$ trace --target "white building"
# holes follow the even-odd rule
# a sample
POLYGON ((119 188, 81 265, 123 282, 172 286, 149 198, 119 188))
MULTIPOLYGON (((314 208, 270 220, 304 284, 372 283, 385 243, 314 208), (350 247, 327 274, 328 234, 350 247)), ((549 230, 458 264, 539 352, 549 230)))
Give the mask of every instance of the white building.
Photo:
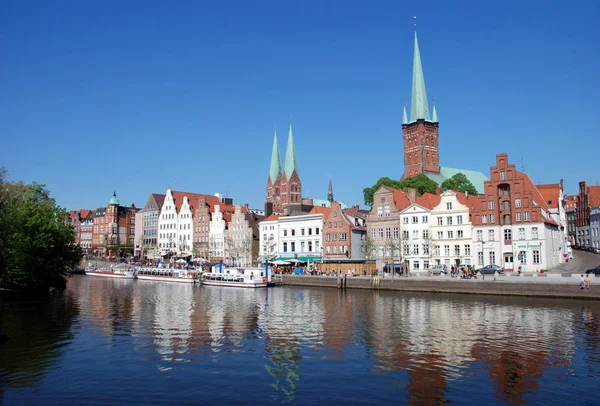
POLYGON ((211 220, 209 226, 209 251, 211 257, 225 259, 225 232, 227 224, 219 205, 215 205, 214 212, 211 213, 211 220))
POLYGON ((184 196, 178 215, 177 230, 177 254, 184 257, 191 256, 193 251, 193 217, 188 198, 188 196, 184 196))
POLYGON ((256 229, 255 217, 254 213, 250 213, 247 207, 243 207, 239 204, 234 206, 234 213, 232 213, 228 228, 225 232, 225 241, 226 255, 235 265, 242 266, 248 266, 252 265, 255 254, 256 245, 258 241, 255 242, 254 237, 256 229))
POLYGON ((279 256, 279 215, 273 214, 268 217, 259 223, 259 259, 261 262, 274 260, 279 256))
POLYGON ((568 240, 568 227, 566 209, 566 196, 564 192, 563 181, 562 178, 559 184, 548 184, 536 185, 537 190, 538 189, 548 206, 550 219, 558 224, 558 230, 559 252, 558 259, 559 263, 565 262, 567 260, 569 248, 568 240))
POLYGON ((427 193, 418 198, 416 202, 400 212, 400 231, 401 229, 400 248, 404 264, 407 265, 412 272, 422 272, 428 270, 431 264, 432 256, 432 251, 430 227, 431 209, 440 202, 439 196, 427 193))
POLYGON ((477 205, 477 197, 451 191, 442 192, 440 203, 431 210, 430 221, 430 233, 432 242, 433 252, 432 257, 435 264, 445 265, 449 271, 452 266, 463 265, 473 265, 473 253, 472 226, 470 218, 470 210, 477 205))
POLYGON ((171 252, 176 252, 177 248, 177 242, 178 240, 177 235, 178 227, 177 229, 178 217, 176 204, 171 190, 168 189, 162 206, 160 212, 158 223, 158 246, 161 257, 171 252))

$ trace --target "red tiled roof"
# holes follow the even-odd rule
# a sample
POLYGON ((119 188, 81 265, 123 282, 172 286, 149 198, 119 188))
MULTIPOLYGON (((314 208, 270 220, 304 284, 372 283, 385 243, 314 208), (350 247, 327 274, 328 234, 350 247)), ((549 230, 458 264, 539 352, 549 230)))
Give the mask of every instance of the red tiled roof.
POLYGON ((417 198, 415 203, 421 206, 430 210, 437 206, 440 202, 441 200, 441 196, 425 192, 422 196, 420 196, 417 198))
POLYGON ((558 207, 560 192, 560 184, 546 184, 536 185, 542 196, 545 200, 549 207, 552 208, 557 209, 558 207))
POLYGON ((531 191, 534 201, 543 208, 547 211, 549 211, 549 208, 547 202, 542 195, 538 189, 533 183, 527 174, 517 171, 516 174, 521 175, 524 181, 524 191, 531 191))
POLYGON ((600 205, 600 185, 596 186, 588 186, 588 192, 589 196, 588 200, 589 204, 592 208, 595 207, 599 207, 600 205))
POLYGON ((469 195, 467 196, 466 197, 464 192, 454 192, 457 194, 457 198, 460 203, 466 206, 471 210, 474 210, 478 208, 478 203, 479 201, 478 196, 469 195))
POLYGON ((195 206, 199 198, 204 197, 207 203, 215 202, 219 202, 219 199, 215 196, 200 194, 186 192, 172 191, 172 194, 175 202, 176 208, 177 213, 179 213, 185 196, 187 196, 191 208, 195 206))
POLYGON ((84 219, 87 218, 90 213, 92 213, 92 210, 82 209, 80 211, 80 217, 84 219))
POLYGON ((309 214, 323 214, 325 217, 329 215, 331 211, 331 209, 327 207, 314 206, 310 211, 309 214))
POLYGON ((230 223, 231 221, 231 214, 229 213, 223 213, 223 219, 227 222, 225 223, 230 223))
POLYGON ((397 209, 401 211, 409 207, 412 203, 407 193, 403 191, 394 189, 390 189, 394 191, 394 198, 395 204, 397 209))
POLYGON ((274 221, 278 220, 280 216, 277 214, 272 214, 263 220, 261 220, 265 222, 268 221, 274 221))

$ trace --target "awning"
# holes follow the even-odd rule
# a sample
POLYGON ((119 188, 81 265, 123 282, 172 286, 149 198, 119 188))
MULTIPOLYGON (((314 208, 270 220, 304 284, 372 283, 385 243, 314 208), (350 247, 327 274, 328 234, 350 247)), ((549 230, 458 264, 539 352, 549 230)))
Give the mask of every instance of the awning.
POLYGON ((298 258, 292 257, 280 257, 275 260, 281 261, 285 261, 288 262, 292 260, 296 260, 302 262, 317 262, 321 260, 321 258, 319 257, 296 257, 298 258))

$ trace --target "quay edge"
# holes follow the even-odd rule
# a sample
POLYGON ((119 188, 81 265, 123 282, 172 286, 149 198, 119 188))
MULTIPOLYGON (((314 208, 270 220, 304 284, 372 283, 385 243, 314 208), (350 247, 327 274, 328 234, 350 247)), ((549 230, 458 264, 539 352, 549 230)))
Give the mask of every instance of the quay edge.
POLYGON ((470 280, 450 281, 428 280, 408 278, 383 279, 343 277, 339 278, 327 276, 304 276, 282 275, 283 286, 325 287, 330 288, 363 289, 409 292, 465 294, 557 298, 587 300, 600 300, 600 286, 592 284, 591 290, 580 290, 579 281, 574 279, 564 283, 527 283, 507 281, 482 281, 470 280))

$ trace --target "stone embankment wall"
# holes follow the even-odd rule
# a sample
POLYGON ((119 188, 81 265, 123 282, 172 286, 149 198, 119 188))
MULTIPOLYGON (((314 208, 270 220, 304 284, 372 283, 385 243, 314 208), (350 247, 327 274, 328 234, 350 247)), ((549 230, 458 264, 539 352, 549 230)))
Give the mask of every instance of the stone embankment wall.
POLYGON ((394 291, 442 293, 518 296, 587 299, 600 300, 600 286, 595 282, 599 279, 592 280, 591 290, 580 290, 578 278, 569 278, 563 283, 526 282, 518 281, 493 281, 493 277, 485 281, 477 280, 450 280, 411 278, 384 278, 366 278, 348 277, 344 278, 316 276, 301 276, 283 275, 282 280, 284 286, 299 286, 356 289, 374 289, 394 291))

